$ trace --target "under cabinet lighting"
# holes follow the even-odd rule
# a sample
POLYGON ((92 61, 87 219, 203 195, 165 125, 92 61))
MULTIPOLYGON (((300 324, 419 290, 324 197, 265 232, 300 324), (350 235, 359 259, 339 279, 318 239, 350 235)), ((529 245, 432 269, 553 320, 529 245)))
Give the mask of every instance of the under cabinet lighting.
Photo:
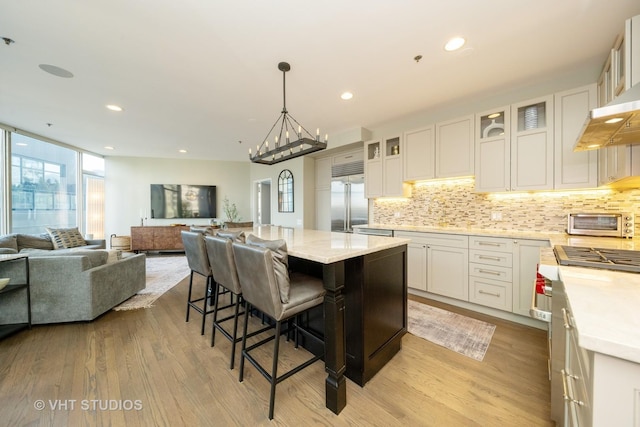
POLYGON ((618 117, 604 121, 606 122, 604 123, 610 124, 614 124, 619 122, 625 119, 618 117))

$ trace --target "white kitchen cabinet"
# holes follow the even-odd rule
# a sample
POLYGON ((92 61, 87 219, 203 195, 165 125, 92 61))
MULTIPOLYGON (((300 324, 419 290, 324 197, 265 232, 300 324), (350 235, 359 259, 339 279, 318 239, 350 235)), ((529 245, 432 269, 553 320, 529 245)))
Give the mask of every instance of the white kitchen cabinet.
POLYGON ((315 189, 330 189, 331 185, 332 157, 325 157, 323 158, 317 158, 315 161, 315 189))
POLYGON ((465 248, 458 248, 443 246, 427 245, 427 291, 433 293, 465 301, 469 301, 468 274, 468 250, 465 248))
POLYGON ((594 188, 598 186, 598 150, 593 150, 574 152, 573 148, 578 137, 591 110, 597 107, 597 85, 593 84, 554 94, 554 111, 555 117, 554 124, 554 189, 594 188))
POLYGON ((554 120, 553 107, 553 95, 547 96, 515 104, 511 108, 511 190, 518 191, 541 190, 553 189, 553 148, 554 144, 553 137, 554 120))
POLYGON ((436 178, 442 178, 468 176, 474 175, 474 140, 473 136, 474 120, 473 114, 447 121, 436 123, 435 138, 435 170, 436 178))
POLYGON ((549 246, 549 241, 522 239, 511 239, 513 242, 513 297, 512 312, 524 316, 529 316, 529 310, 531 307, 531 298, 536 277, 537 270, 537 266, 540 262, 540 248, 549 246))
POLYGON ((404 133, 402 154, 404 162, 404 171, 403 173, 404 181, 411 181, 426 180, 435 178, 435 130, 433 125, 427 127, 407 132, 404 133))
POLYGON ((598 107, 606 105, 633 86, 640 83, 640 14, 625 21, 624 29, 620 33, 616 39, 603 66, 597 85, 598 107))
POLYGON ((610 53, 604 65, 600 75, 597 82, 597 91, 598 107, 604 106, 610 102, 613 98, 613 92, 612 65, 612 53, 610 53))
POLYGON ((365 156, 365 196, 368 198, 382 197, 383 193, 383 169, 382 165, 381 140, 373 140, 364 143, 365 156))
POLYGON ((403 168, 401 152, 401 140, 400 135, 380 140, 369 141, 365 143, 365 195, 367 198, 384 197, 407 197, 411 187, 403 181, 403 168))
MULTIPOLYGON (((571 314, 570 300, 562 318, 566 351, 563 369, 560 373, 564 388, 552 395, 560 402, 559 391, 563 392, 562 400, 564 404, 564 426, 602 426, 631 427, 640 425, 640 415, 638 411, 640 404, 640 364, 619 358, 588 350, 580 346, 579 335, 579 328, 571 314)), ((552 348, 562 344, 562 340, 557 339, 553 336, 552 348)))
POLYGON ((478 304, 506 311, 512 312, 513 275, 512 273, 513 253, 512 239, 491 237, 469 236, 469 301, 478 304))
POLYGON ((640 145, 623 145, 607 147, 599 149, 599 172, 598 185, 623 186, 632 186, 637 187, 637 182, 633 181, 627 182, 629 178, 640 176, 640 145))
POLYGON ((411 288, 423 291, 427 291, 427 245, 424 243, 412 242, 407 245, 408 248, 407 253, 407 285, 411 288))
POLYGON ((511 177, 510 154, 510 106, 487 111, 476 115, 475 130, 475 190, 479 192, 500 192, 509 190, 511 177))
POLYGON ((408 249, 408 284, 410 288, 468 301, 468 236, 462 235, 400 231, 394 231, 394 236, 411 239, 408 249))

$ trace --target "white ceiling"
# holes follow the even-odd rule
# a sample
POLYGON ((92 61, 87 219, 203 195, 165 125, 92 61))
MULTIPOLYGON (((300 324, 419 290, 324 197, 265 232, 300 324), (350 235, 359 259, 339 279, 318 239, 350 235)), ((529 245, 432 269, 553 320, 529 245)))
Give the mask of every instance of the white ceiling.
POLYGON ((281 60, 292 64, 287 77, 287 109, 307 129, 331 135, 359 126, 370 128, 398 117, 495 90, 549 79, 573 69, 588 67, 595 78, 626 18, 640 14, 640 0, 332 0, 318 1, 296 0, 231 1, 195 0, 0 0, 0 36, 15 40, 11 45, 0 44, 0 123, 104 155, 199 158, 246 161, 248 149, 263 139, 282 109, 282 74, 276 67, 281 60), (462 51, 447 54, 442 45, 454 35, 466 36, 468 43, 462 51), (73 78, 56 77, 41 70, 39 64, 55 65, 73 73, 73 78), (123 106, 125 111, 117 114, 104 108, 109 102, 123 106), (356 95, 349 103, 339 98, 345 89, 356 95), (420 62, 413 61, 416 55, 424 56, 420 62))

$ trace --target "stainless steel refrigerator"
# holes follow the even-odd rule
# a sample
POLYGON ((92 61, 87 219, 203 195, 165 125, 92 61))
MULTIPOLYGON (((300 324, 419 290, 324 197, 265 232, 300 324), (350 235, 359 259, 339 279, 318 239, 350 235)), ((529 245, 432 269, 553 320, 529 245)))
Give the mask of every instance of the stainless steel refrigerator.
POLYGON ((331 231, 344 232, 353 232, 353 226, 367 224, 368 222, 368 201, 365 196, 364 191, 364 174, 357 174, 332 178, 331 187, 331 231))

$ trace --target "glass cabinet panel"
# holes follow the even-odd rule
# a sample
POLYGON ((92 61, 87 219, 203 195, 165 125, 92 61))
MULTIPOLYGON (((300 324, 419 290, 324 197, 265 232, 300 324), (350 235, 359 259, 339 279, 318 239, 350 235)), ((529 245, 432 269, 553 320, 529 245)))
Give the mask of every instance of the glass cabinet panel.
POLYGON ((503 136, 505 132, 505 111, 497 111, 492 113, 487 114, 480 117, 479 138, 483 139, 488 138, 499 136, 503 136))
POLYGON ((546 127, 546 102, 541 102, 536 104, 524 106, 518 108, 518 115, 517 122, 518 126, 517 131, 519 132, 542 128, 546 127))
POLYGON ((380 157, 380 144, 379 142, 375 142, 367 145, 367 160, 372 160, 379 159, 380 157))
POLYGON ((398 137, 393 137, 395 138, 386 139, 385 142, 386 147, 385 148, 385 156, 389 157, 390 156, 395 156, 400 154, 400 138, 398 137))

